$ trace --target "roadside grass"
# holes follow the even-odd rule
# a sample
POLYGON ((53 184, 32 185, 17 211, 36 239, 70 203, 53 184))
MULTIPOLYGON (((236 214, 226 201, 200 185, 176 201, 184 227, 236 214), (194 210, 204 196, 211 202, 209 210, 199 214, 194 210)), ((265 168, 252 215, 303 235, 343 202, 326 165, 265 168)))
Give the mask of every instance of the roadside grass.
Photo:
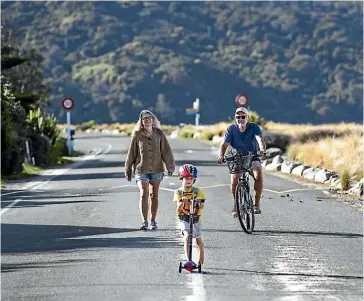
POLYGON ((291 136, 293 142, 299 142, 303 143, 311 140, 316 141, 323 138, 330 137, 341 137, 346 136, 351 134, 362 135, 363 133, 363 126, 359 124, 353 123, 324 124, 320 125, 304 124, 297 124, 277 123, 269 121, 265 125, 267 131, 274 132, 284 134, 291 136))
POLYGON ((1 189, 6 188, 6 183, 3 182, 3 180, 8 181, 29 178, 39 175, 40 173, 49 167, 60 166, 58 165, 63 165, 73 162, 71 161, 73 160, 69 158, 78 157, 84 155, 84 153, 77 151, 73 151, 70 155, 66 156, 60 156, 53 162, 55 163, 48 166, 43 167, 35 166, 31 164, 27 163, 23 163, 23 171, 18 173, 16 173, 9 175, 2 175, 1 185, 1 189))
POLYGON ((364 155, 364 138, 357 134, 350 134, 342 137, 328 137, 320 139, 317 141, 310 140, 304 143, 296 142, 291 144, 288 149, 288 154, 290 158, 297 161, 310 166, 318 167, 336 171, 341 176, 348 174, 351 179, 359 181, 364 175, 363 169, 364 155))
POLYGON ((31 165, 33 164, 24 163, 23 165, 23 169, 24 168, 22 172, 16 173, 9 175, 4 175, 3 174, 2 179, 7 180, 14 180, 32 177, 37 175, 43 170, 45 170, 43 168, 36 166, 31 165))

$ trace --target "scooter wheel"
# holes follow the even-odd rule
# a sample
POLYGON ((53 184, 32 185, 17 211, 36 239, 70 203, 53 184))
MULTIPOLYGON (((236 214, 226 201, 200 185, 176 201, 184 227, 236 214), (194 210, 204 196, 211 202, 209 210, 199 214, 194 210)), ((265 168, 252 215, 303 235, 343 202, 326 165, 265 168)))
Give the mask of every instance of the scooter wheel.
POLYGON ((179 273, 181 273, 182 269, 182 263, 180 261, 179 266, 179 273))
POLYGON ((201 273, 202 271, 202 266, 200 263, 198 266, 198 273, 201 273))

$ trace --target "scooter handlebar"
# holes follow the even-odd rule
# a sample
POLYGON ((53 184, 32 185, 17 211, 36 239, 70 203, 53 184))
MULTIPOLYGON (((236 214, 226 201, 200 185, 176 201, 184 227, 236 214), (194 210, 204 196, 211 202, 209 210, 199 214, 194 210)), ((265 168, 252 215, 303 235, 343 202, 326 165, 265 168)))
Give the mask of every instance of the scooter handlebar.
MULTIPOLYGON (((184 197, 180 199, 180 202, 184 202, 189 203, 193 200, 192 199, 184 197)), ((195 199, 194 197, 195 201, 200 202, 205 201, 203 200, 205 199, 201 198, 196 197, 195 199)))

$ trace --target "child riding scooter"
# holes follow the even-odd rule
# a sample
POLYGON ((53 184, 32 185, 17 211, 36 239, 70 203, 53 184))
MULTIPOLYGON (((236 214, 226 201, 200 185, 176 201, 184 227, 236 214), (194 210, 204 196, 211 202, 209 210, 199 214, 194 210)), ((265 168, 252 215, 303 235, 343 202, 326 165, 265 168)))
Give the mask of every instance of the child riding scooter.
POLYGON ((191 272, 196 268, 201 274, 202 265, 204 262, 204 244, 201 237, 201 217, 203 206, 204 208, 205 197, 201 189, 193 186, 198 176, 197 168, 190 164, 184 164, 179 169, 178 174, 182 183, 182 187, 176 190, 174 194, 173 202, 177 204, 177 215, 179 219, 179 225, 182 231, 182 233, 185 239, 184 244, 184 248, 187 261, 183 265, 180 261, 179 272, 181 273, 182 268, 183 268, 191 272), (195 239, 199 252, 198 265, 192 259, 192 240, 195 239))

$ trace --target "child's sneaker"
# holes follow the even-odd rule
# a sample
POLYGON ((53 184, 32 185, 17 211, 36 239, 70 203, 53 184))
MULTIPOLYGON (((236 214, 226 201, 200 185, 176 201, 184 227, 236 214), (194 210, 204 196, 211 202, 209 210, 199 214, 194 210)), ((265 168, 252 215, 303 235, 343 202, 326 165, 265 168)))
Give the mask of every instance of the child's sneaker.
POLYGON ((148 228, 148 221, 144 221, 139 229, 140 230, 147 230, 148 228))
POLYGON ((153 230, 157 229, 157 225, 156 221, 151 221, 150 229, 153 230))

